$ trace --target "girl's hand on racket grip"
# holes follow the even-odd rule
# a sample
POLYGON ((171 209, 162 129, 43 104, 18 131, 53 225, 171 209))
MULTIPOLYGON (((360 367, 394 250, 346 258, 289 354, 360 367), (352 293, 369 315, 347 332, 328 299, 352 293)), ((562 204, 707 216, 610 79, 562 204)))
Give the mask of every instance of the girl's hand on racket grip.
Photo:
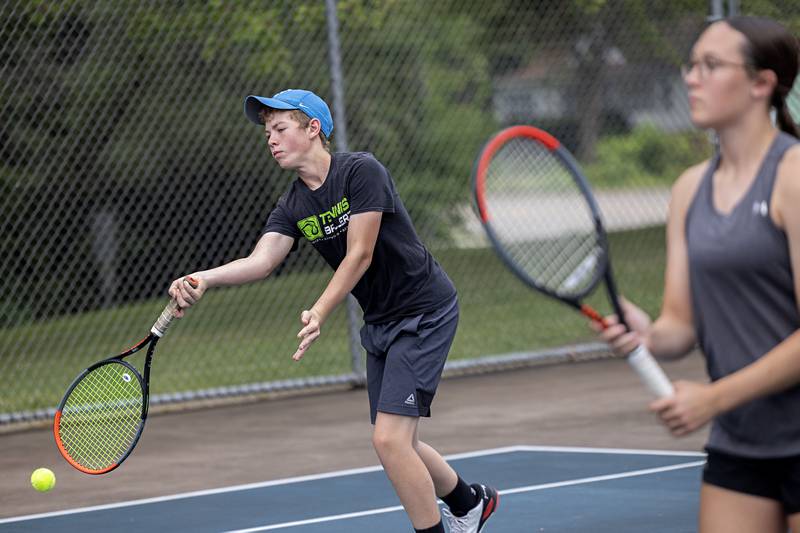
POLYGON ((309 347, 321 334, 321 318, 316 310, 313 309, 309 310, 304 310, 301 314, 300 320, 304 327, 298 332, 297 336, 301 341, 298 348, 292 357, 294 361, 299 361, 309 347))
POLYGON ((674 395, 659 399, 651 403, 649 408, 659 416, 663 424, 669 429, 673 436, 679 437, 687 435, 705 425, 720 412, 715 391, 712 385, 702 383, 683 381, 675 381, 674 386, 674 395))
POLYGON ((175 310, 175 317, 180 318, 184 316, 184 310, 193 305, 202 297, 207 288, 207 282, 201 277, 194 274, 188 276, 184 276, 173 281, 168 291, 171 297, 175 299, 179 307, 175 310))
POLYGON ((622 357, 627 356, 643 342, 642 336, 637 331, 628 331, 625 326, 619 323, 616 315, 611 315, 605 318, 606 326, 604 330, 599 326, 592 326, 600 330, 600 338, 607 343, 609 347, 615 355, 622 357))
POLYGON ((626 356, 644 342, 644 337, 651 324, 651 319, 642 309, 620 296, 619 301, 625 315, 625 319, 630 331, 621 323, 616 315, 611 315, 605 318, 605 328, 597 324, 593 324, 594 329, 599 332, 602 340, 606 342, 615 354, 621 356, 626 356))

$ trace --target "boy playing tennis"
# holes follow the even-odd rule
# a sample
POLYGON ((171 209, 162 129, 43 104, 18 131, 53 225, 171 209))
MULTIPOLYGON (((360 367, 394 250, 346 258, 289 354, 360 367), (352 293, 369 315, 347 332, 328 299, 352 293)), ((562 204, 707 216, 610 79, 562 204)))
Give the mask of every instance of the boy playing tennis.
POLYGON ((183 308, 194 305, 209 287, 237 285, 266 278, 287 256, 297 239, 306 238, 336 272, 324 291, 311 308, 301 312, 300 343, 292 358, 299 361, 321 333, 321 329, 330 313, 352 292, 365 312, 361 340, 367 354, 367 377, 373 435, 373 445, 396 492, 417 532, 445 532, 436 499, 438 495, 449 506, 443 510, 451 533, 479 532, 497 507, 498 495, 494 489, 479 484, 467 485, 436 451, 418 439, 419 416, 427 417, 457 325, 459 312, 455 287, 419 239, 387 169, 368 152, 330 154, 327 146, 334 124, 327 104, 311 91, 289 89, 269 98, 250 95, 245 101, 245 114, 252 122, 264 125, 268 148, 281 168, 296 172, 298 177, 277 203, 252 254, 216 268, 191 274, 199 283, 195 289, 180 278, 172 283, 169 292, 183 308))

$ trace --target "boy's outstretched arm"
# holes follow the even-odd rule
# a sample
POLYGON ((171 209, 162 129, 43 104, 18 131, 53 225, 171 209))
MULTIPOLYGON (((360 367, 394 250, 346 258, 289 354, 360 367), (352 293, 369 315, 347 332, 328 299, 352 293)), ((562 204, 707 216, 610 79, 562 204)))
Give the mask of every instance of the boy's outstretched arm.
POLYGON ((173 281, 169 290, 169 294, 176 299, 180 308, 184 309, 193 305, 200 299, 208 288, 220 286, 240 285, 265 278, 282 262, 291 250, 294 242, 294 238, 273 232, 263 234, 248 257, 238 259, 215 268, 190 274, 198 282, 196 288, 184 282, 184 276, 173 281))

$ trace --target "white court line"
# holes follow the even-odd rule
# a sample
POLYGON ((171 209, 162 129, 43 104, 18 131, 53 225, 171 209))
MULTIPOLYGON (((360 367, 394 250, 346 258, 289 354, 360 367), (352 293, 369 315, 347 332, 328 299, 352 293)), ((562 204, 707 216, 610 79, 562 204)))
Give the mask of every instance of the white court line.
POLYGON ((641 476, 670 471, 691 468, 704 465, 706 461, 704 460, 659 467, 651 468, 606 475, 549 483, 499 491, 503 495, 514 494, 567 486, 633 477, 641 476))
POLYGON ((337 515, 318 517, 318 518, 289 522, 257 527, 248 529, 226 531, 225 533, 248 533, 295 527, 318 523, 321 523, 360 517, 388 513, 404 510, 402 506, 384 507, 383 508, 351 513, 337 515))
POLYGON ((514 451, 554 452, 581 453, 610 454, 641 455, 675 456, 696 457, 705 457, 706 453, 702 452, 686 451, 653 450, 637 449, 613 448, 574 447, 556 446, 537 446, 520 445, 512 447, 514 451))
MULTIPOLYGON (((198 497, 304 482, 374 472, 382 470, 382 466, 372 466, 303 476, 293 477, 269 481, 237 485, 142 499, 35 514, 0 519, 0 524, 62 516, 135 506, 198 497)), ((447 461, 507 453, 522 452, 607 453, 614 454, 662 455, 669 456, 706 456, 698 452, 680 452, 661 450, 646 450, 610 448, 593 448, 571 447, 536 446, 516 445, 448 455, 444 457, 447 461)))
MULTIPOLYGON (((637 470, 599 476, 590 477, 515 488, 498 491, 500 495, 509 495, 561 487, 634 477, 700 466, 705 464, 705 460, 660 467, 637 470)), ((403 506, 395 506, 338 515, 326 516, 304 520, 274 524, 245 529, 227 531, 224 533, 250 533, 302 526, 313 524, 387 513, 403 510, 403 506)))

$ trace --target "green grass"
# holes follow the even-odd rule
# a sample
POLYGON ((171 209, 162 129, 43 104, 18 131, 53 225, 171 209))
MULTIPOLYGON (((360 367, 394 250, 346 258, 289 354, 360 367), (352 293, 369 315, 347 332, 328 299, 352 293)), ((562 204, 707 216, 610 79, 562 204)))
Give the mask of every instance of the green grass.
MULTIPOLYGON (((299 364, 290 360, 296 346, 300 311, 312 303, 330 278, 330 271, 310 274, 288 274, 251 286, 213 291, 162 339, 154 359, 152 385, 154 394, 302 377, 350 372, 350 363, 344 307, 339 308, 324 327, 322 336, 299 364)), ((54 406, 74 376, 84 367, 102 357, 117 353, 144 337, 166 301, 160 299, 0 330, 0 413, 54 406)), ((567 306, 536 294, 511 275, 489 249, 435 251, 435 255, 459 289, 461 312, 460 328, 449 357, 459 359, 517 351, 534 350, 594 339, 584 319, 567 306)), ((661 295, 664 259, 663 227, 612 235, 612 257, 620 291, 652 313, 657 312, 661 295)), ((604 293, 600 291, 589 300, 603 312, 610 310, 604 293)), ((144 357, 136 355, 131 362, 140 367, 144 357)))
MULTIPOLYGON (((210 292, 199 305, 173 326, 158 346, 152 366, 152 394, 346 372, 350 369, 343 307, 337 310, 324 327, 324 335, 302 362, 295 363, 290 359, 297 345, 296 334, 300 328, 299 315, 323 289, 330 276, 326 271, 314 274, 284 275, 260 284, 210 292)), ((97 360, 120 352, 144 337, 166 303, 165 298, 107 310, 63 317, 45 322, 0 330, 0 411, 5 412, 54 406, 67 386, 80 370, 97 360)), ((145 356, 137 354, 128 359, 140 369, 145 356)))
MULTIPOLYGON (((436 254, 458 288, 462 312, 459 331, 451 351, 451 359, 531 350, 596 339, 585 319, 570 307, 539 294, 525 285, 503 267, 494 254, 487 250, 462 250, 436 254)), ((663 227, 616 234, 611 236, 611 253, 619 291, 654 315, 658 311, 663 282, 664 246, 663 227)), ((604 313, 611 312, 604 289, 598 291, 589 298, 589 303, 604 313)))

